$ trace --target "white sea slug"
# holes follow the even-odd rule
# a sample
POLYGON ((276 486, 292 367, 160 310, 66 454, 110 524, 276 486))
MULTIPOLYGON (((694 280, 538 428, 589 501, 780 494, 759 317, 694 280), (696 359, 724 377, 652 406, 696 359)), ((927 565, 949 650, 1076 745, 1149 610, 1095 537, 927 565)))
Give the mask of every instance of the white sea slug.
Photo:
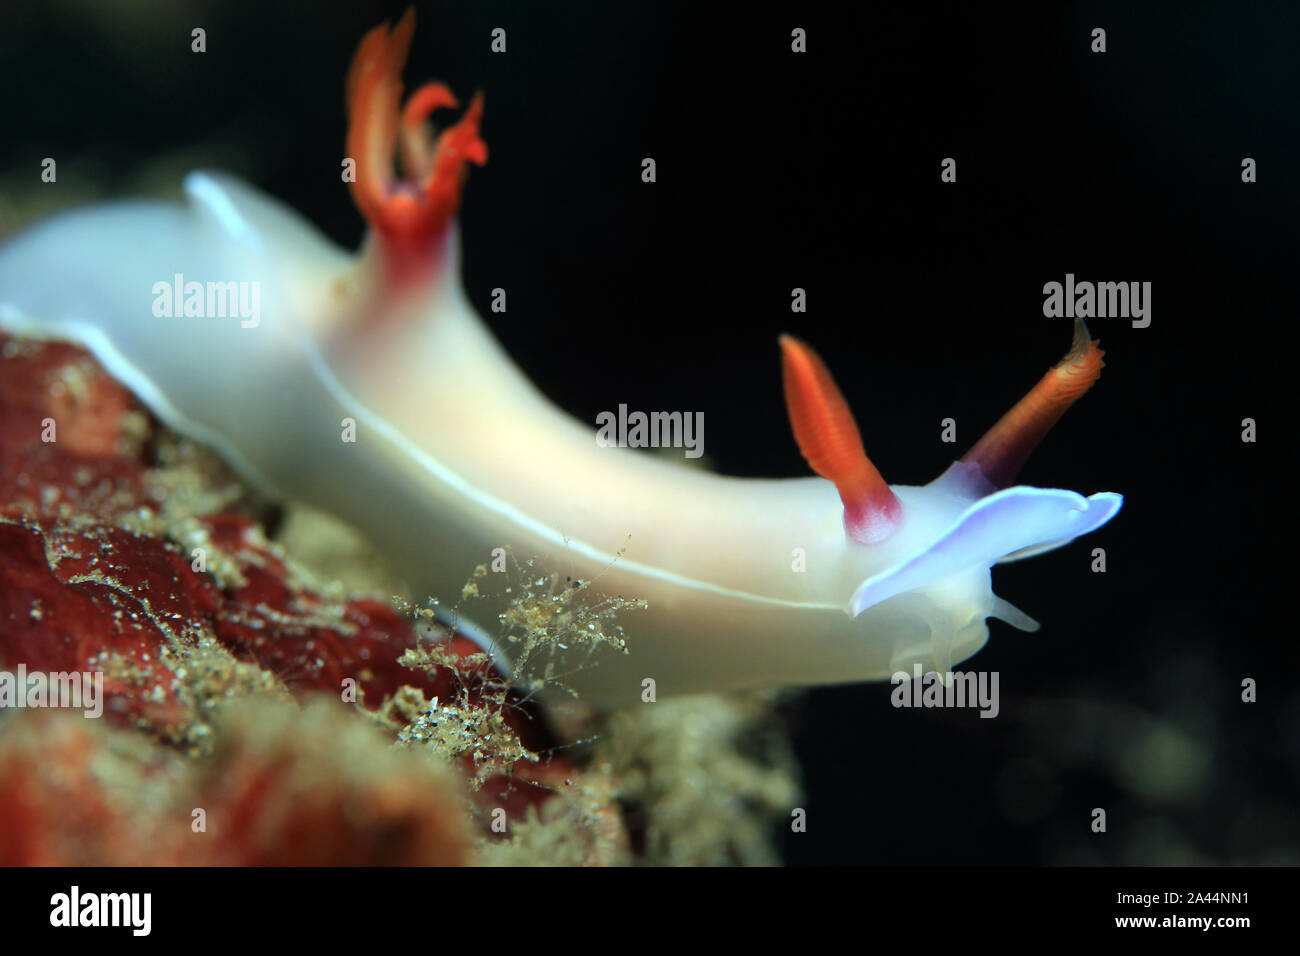
MULTIPOLYGON (((625 619, 628 654, 556 650, 566 683, 599 707, 639 701, 644 678, 654 678, 658 694, 886 679, 917 664, 943 673, 985 644, 989 615, 1030 630, 1034 622, 991 593, 991 565, 1057 547, 1104 524, 1121 508, 1121 496, 1010 486, 1019 467, 1046 430, 1099 375, 1101 354, 1078 322, 1071 352, 963 458, 926 487, 888 486, 866 457, 851 415, 820 359, 794 338, 782 338, 786 398, 799 447, 819 477, 779 480, 734 479, 596 442, 594 428, 563 415, 522 375, 474 312, 459 283, 455 215, 467 164, 487 160, 478 129, 483 100, 476 97, 460 121, 432 139, 425 120, 434 109, 456 105, 446 86, 423 85, 400 110, 401 76, 415 22, 410 12, 392 30, 383 24, 364 37, 349 71, 347 156, 357 161, 353 196, 372 229, 357 256, 335 247, 296 213, 231 177, 195 172, 184 182, 189 204, 120 203, 64 214, 20 234, 0 250, 0 324, 12 331, 81 342, 170 426, 217 449, 247 477, 270 491, 327 508, 361 528, 389 555, 417 594, 459 596, 469 571, 502 548, 590 584, 591 595, 627 595, 649 603, 625 619), (236 316, 210 314, 232 289, 245 292, 236 316), (346 419, 354 423, 355 442, 343 441, 346 419), (392 173, 395 149, 405 175, 392 173)), ((507 669, 515 645, 492 648, 507 669)))

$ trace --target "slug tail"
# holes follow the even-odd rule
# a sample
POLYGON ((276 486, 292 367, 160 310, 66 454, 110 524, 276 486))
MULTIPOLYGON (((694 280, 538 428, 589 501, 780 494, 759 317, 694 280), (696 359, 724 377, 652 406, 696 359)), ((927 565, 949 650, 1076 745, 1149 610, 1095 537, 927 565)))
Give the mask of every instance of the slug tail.
POLYGON ((1011 485, 1030 454, 1065 411, 1096 382, 1104 365, 1098 340, 1091 339, 1083 319, 1076 319, 1072 344, 1068 353, 959 460, 963 463, 978 465, 985 478, 997 488, 1005 488, 1011 485))

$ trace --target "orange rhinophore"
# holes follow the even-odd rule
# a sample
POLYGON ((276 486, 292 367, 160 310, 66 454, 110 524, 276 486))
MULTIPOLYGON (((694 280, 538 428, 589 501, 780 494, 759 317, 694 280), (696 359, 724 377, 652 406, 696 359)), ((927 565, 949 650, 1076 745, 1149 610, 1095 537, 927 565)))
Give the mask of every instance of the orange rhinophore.
POLYGON ((1011 485, 1029 455, 1064 412, 1087 391, 1098 378, 1104 365, 1098 340, 1091 340, 1084 320, 1076 318, 1072 345, 1066 356, 1046 373, 1035 386, 982 437, 960 461, 977 464, 986 478, 998 489, 1011 485))
POLYGON ((416 18, 412 7, 391 30, 386 22, 372 29, 360 42, 348 72, 346 91, 349 125, 346 140, 347 155, 356 161, 356 178, 350 185, 355 204, 396 262, 408 263, 436 255, 437 244, 457 210, 468 163, 484 165, 488 151, 478 132, 483 106, 482 93, 476 95, 459 121, 432 138, 425 119, 436 109, 457 107, 457 100, 448 87, 439 83, 425 84, 415 91, 401 110, 402 85, 400 75, 408 55, 416 18), (394 154, 399 153, 402 179, 394 177, 394 154))
POLYGON ((866 455, 853 415, 827 368, 810 346, 789 335, 781 335, 784 391, 791 425, 801 453, 816 473, 834 483, 845 508, 844 520, 849 536, 860 543, 877 543, 893 535, 901 515, 901 506, 896 496, 866 455))

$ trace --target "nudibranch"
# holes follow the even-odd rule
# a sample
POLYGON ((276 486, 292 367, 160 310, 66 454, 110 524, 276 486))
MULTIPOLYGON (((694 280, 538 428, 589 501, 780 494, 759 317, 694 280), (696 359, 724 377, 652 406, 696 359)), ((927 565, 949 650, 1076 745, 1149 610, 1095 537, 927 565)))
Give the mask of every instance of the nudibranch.
MULTIPOLYGON (((1104 524, 1120 509, 1122 497, 1013 485, 1019 466, 1054 421, 1098 378, 1102 354, 1079 321, 1069 353, 967 454, 926 486, 889 486, 864 452, 858 428, 824 364, 808 346, 788 335, 780 341, 786 400, 796 441, 817 477, 766 480, 728 477, 594 440, 594 430, 559 411, 525 378, 476 315, 460 284, 454 220, 468 166, 488 158, 479 130, 484 101, 476 96, 458 122, 432 137, 426 118, 457 101, 445 85, 423 85, 401 106, 401 75, 415 25, 410 12, 394 27, 382 24, 363 38, 349 71, 347 157, 356 162, 352 196, 371 228, 360 254, 341 251, 290 209, 230 176, 196 171, 185 178, 186 205, 131 201, 62 214, 13 238, 0 252, 0 325, 19 333, 82 343, 168 425, 214 448, 252 481, 271 492, 330 510, 362 530, 389 555, 417 594, 457 597, 471 571, 502 547, 588 584, 595 595, 639 597, 649 605, 625 620, 628 654, 555 650, 569 686, 598 707, 638 702, 647 677, 661 694, 880 680, 917 665, 942 673, 982 648, 991 616, 1028 631, 1038 625, 991 592, 991 566, 1055 548, 1104 524), (203 292, 220 283, 256 290, 257 317, 203 316, 203 292), (175 317, 157 301, 176 286, 175 317)), ((506 645, 491 648, 506 668, 514 651, 506 645)))

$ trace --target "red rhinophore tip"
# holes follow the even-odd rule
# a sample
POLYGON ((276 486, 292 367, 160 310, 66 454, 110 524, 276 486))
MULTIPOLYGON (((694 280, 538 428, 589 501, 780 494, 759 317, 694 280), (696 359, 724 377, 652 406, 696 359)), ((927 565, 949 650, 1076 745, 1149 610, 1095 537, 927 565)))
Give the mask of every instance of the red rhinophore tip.
POLYGON ((781 335, 784 392, 791 424, 800 451, 816 473, 834 483, 844 505, 846 529, 850 537, 861 543, 876 543, 891 537, 901 518, 900 502, 865 453, 857 426, 847 404, 823 362, 808 345, 789 335, 781 335))
POLYGON ((433 139, 424 121, 434 110, 458 105, 455 97, 444 84, 426 84, 417 90, 400 110, 402 87, 400 75, 408 54, 415 25, 414 8, 408 9, 394 29, 383 23, 366 34, 357 49, 348 72, 346 93, 349 121, 345 150, 356 162, 356 179, 350 185, 357 208, 394 253, 408 260, 430 251, 458 209, 467 163, 485 164, 488 150, 479 135, 483 96, 477 94, 460 120, 433 139), (393 162, 400 135, 402 179, 394 177, 393 162))
POLYGON ((998 489, 1011 485, 1031 452, 1065 411, 1087 391, 1098 378, 1104 365, 1098 340, 1091 340, 1083 319, 1076 319, 1071 349, 1062 360, 1052 367, 1032 389, 983 436, 960 461, 978 465, 986 478, 998 489))

